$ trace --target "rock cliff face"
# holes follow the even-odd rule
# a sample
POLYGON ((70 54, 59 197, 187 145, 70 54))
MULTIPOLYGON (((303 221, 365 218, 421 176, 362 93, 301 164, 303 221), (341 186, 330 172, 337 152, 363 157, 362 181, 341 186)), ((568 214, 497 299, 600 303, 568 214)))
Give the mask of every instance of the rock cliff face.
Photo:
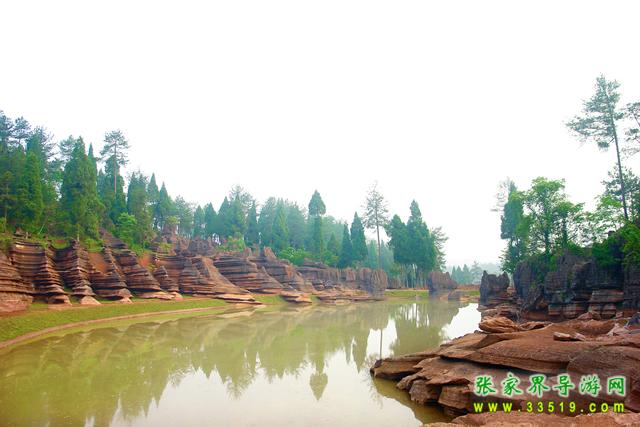
POLYGON ((572 319, 589 312, 597 318, 612 318, 616 316, 629 316, 640 309, 640 266, 631 265, 618 269, 603 268, 593 259, 566 253, 557 259, 557 263, 552 271, 545 271, 537 264, 526 261, 518 264, 513 275, 514 289, 508 288, 508 280, 507 276, 484 275, 482 280, 480 303, 487 308, 499 308, 504 309, 508 307, 522 317, 532 319, 542 319, 547 318, 553 320, 572 319))
POLYGON ((23 280, 33 285, 34 289, 34 298, 42 300, 50 304, 70 304, 69 298, 63 287, 63 283, 59 274, 54 267, 53 254, 51 250, 43 247, 40 243, 16 240, 11 247, 10 252, 11 261, 18 271, 23 280))
POLYGON ((80 304, 85 305, 96 305, 101 304, 94 298, 96 295, 92 288, 90 280, 90 269, 89 258, 86 250, 79 245, 74 240, 68 248, 57 250, 55 257, 55 261, 56 267, 66 285, 71 288, 71 295, 77 299, 80 304))
POLYGON ((214 241, 197 239, 190 241, 167 232, 152 245, 154 252, 138 256, 122 241, 107 233, 102 236, 106 246, 99 252, 89 252, 75 241, 65 248, 56 250, 16 237, 7 254, 0 253, 0 311, 14 311, 26 309, 34 298, 53 304, 70 304, 70 296, 80 304, 100 304, 99 298, 128 303, 132 295, 143 298, 180 299, 181 293, 202 297, 213 297, 233 302, 256 303, 253 293, 281 295, 287 301, 297 303, 312 303, 311 294, 326 302, 355 301, 382 298, 389 281, 384 271, 365 269, 356 270, 331 268, 319 263, 308 263, 298 268, 286 260, 278 259, 268 247, 255 254, 249 249, 242 253, 216 253, 217 247, 214 241))
POLYGON ((33 300, 34 288, 32 284, 25 282, 5 254, 0 251, 0 313, 24 310, 31 304, 33 300))

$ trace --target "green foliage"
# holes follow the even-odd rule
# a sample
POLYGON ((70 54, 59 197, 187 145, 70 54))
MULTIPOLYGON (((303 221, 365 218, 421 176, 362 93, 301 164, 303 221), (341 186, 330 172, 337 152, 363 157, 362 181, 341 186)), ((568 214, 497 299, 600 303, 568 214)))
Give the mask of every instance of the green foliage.
POLYGON ((219 249, 224 252, 241 252, 246 249, 246 245, 243 236, 239 234, 229 237, 224 244, 220 245, 219 249))
POLYGON ((309 217, 320 217, 326 213, 326 207, 318 191, 315 190, 309 203, 308 207, 309 217))
POLYGON ((194 217, 193 222, 194 226, 192 234, 193 238, 203 238, 205 234, 205 216, 204 211, 199 204, 194 211, 194 217))
POLYGON ((281 258, 286 259, 295 265, 299 266, 303 264, 307 259, 312 259, 312 254, 308 252, 303 249, 299 249, 291 247, 288 247, 281 251, 277 255, 281 258))
POLYGON ((361 262, 365 260, 367 255, 366 239, 364 233, 364 228, 362 223, 357 213, 354 213, 354 217, 351 225, 351 229, 350 233, 352 249, 352 260, 355 262, 361 262))
POLYGON ((620 233, 624 242, 622 249, 624 256, 624 265, 631 265, 640 266, 640 229, 637 225, 630 223, 621 228, 620 233))
POLYGON ((99 237, 98 228, 103 208, 99 200, 97 192, 97 179, 93 164, 85 152, 84 143, 80 137, 75 143, 73 149, 69 155, 69 159, 64 168, 61 190, 60 213, 62 228, 67 235, 95 239, 99 237))
POLYGON ((125 213, 121 213, 116 224, 116 235, 124 242, 129 246, 133 246, 135 242, 135 238, 137 229, 137 223, 136 218, 132 215, 125 213))
POLYGON ((208 203, 205 207, 204 211, 205 237, 211 237, 216 234, 217 224, 218 218, 215 210, 213 207, 212 203, 208 203))
POLYGON ((248 211, 246 222, 247 226, 247 230, 245 234, 245 240, 247 245, 251 246, 259 244, 260 239, 259 230, 257 219, 257 214, 256 205, 254 201, 248 211))
POLYGON ((323 228, 323 224, 322 217, 318 216, 312 218, 312 224, 310 244, 309 249, 316 259, 321 259, 322 254, 324 253, 325 245, 324 247, 323 228))
POLYGON ((387 204, 382 194, 377 190, 377 181, 369 190, 367 194, 364 208, 365 208, 363 219, 365 227, 376 231, 376 235, 378 246, 378 261, 377 268, 382 268, 381 252, 380 229, 385 227, 388 222, 388 209, 387 204))
POLYGON ((344 268, 352 265, 353 259, 353 249, 352 245, 351 238, 347 224, 344 224, 342 241, 338 264, 339 268, 344 268))
POLYGON ((275 216, 274 221, 272 228, 272 243, 273 249, 277 252, 281 251, 289 246, 289 238, 287 224, 285 214, 284 206, 282 203, 278 203, 275 216))
POLYGON ((187 237, 191 237, 193 229, 194 211, 192 205, 184 200, 181 196, 177 196, 173 204, 173 208, 172 213, 178 220, 178 233, 183 236, 187 237))
POLYGON ((149 197, 147 191, 148 185, 146 177, 139 172, 132 174, 129 183, 127 195, 127 212, 136 219, 136 228, 134 238, 134 243, 144 246, 153 239, 154 235, 153 228, 153 221, 152 214, 150 207, 149 197))

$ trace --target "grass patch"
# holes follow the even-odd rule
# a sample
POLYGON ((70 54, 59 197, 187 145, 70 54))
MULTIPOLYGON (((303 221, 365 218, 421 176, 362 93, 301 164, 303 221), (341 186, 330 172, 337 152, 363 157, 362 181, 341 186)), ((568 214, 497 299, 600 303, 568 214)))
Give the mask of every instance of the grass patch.
POLYGON ((150 302, 138 302, 131 304, 111 304, 93 307, 83 307, 55 310, 45 309, 39 304, 33 304, 29 311, 21 315, 8 316, 0 318, 0 341, 5 341, 29 333, 52 327, 73 323, 101 319, 106 319, 114 317, 147 313, 160 313, 168 311, 225 306, 225 302, 221 300, 208 299, 201 300, 150 302))
POLYGON ((254 296, 256 300, 264 304, 267 304, 272 305, 277 304, 282 305, 288 303, 279 295, 262 295, 256 294, 254 296))
POLYGON ((384 292, 385 297, 415 299, 416 297, 421 298, 428 298, 429 294, 428 290, 420 289, 395 289, 389 290, 389 289, 384 292))

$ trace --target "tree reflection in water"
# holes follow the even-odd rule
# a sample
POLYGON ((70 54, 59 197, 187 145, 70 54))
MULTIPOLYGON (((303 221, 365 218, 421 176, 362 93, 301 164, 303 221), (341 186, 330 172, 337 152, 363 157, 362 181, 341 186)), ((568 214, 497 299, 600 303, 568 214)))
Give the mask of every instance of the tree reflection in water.
MULTIPOLYGON (((329 384, 360 381, 380 396, 391 397, 410 407, 404 394, 392 392, 387 385, 369 379, 368 369, 382 351, 384 356, 413 352, 437 345, 442 341, 445 327, 452 321, 460 307, 457 303, 427 300, 407 303, 387 302, 341 306, 288 307, 223 316, 215 315, 160 321, 145 321, 117 327, 105 327, 43 339, 9 349, 0 354, 0 412, 4 425, 107 425, 140 421, 147 416, 153 406, 172 405, 163 395, 169 389, 179 390, 185 380, 203 374, 208 382, 223 384, 228 396, 213 395, 212 399, 225 401, 241 399, 246 390, 254 383, 264 381, 270 393, 282 393, 285 400, 291 397, 275 383, 286 378, 307 383, 315 404, 320 405, 329 384), (338 365, 352 368, 344 374, 332 374, 338 365)), ((353 396, 354 400, 364 400, 363 405, 375 403, 365 388, 361 396, 353 396)), ((257 411, 261 402, 253 402, 257 411)), ((189 411, 183 407, 175 411, 189 411)))

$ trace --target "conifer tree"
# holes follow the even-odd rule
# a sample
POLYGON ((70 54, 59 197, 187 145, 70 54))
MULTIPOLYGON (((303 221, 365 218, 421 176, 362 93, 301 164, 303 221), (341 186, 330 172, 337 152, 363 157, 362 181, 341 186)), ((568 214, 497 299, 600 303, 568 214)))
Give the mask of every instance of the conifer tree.
POLYGON ((364 233, 364 228, 362 223, 357 213, 354 213, 354 217, 351 226, 351 238, 352 252, 352 260, 355 262, 361 262, 365 260, 367 255, 367 251, 366 240, 364 233))
POLYGON ((127 200, 127 212, 134 217, 136 221, 136 225, 134 237, 135 243, 144 245, 153 238, 153 234, 152 215, 149 206, 147 191, 147 182, 146 177, 139 172, 132 174, 128 187, 127 200))
POLYGON ((194 211, 194 218, 193 223, 194 227, 192 235, 195 238, 200 238, 204 237, 205 233, 205 216, 204 211, 199 204, 194 211))
POLYGON ((40 163, 35 153, 26 153, 25 165, 17 183, 16 201, 17 211, 17 222, 23 226, 26 231, 33 233, 38 233, 42 226, 42 216, 44 207, 43 201, 40 163))
POLYGON ((213 207, 212 203, 208 203, 205 207, 204 211, 205 231, 205 237, 212 237, 216 233, 216 229, 217 215, 215 210, 213 207))
POLYGON ((78 138, 72 151, 69 155, 69 159, 65 165, 60 193, 61 193, 60 212, 64 232, 77 238, 89 237, 95 239, 99 237, 98 229, 100 208, 97 192, 97 185, 94 165, 85 152, 85 148, 83 140, 78 138))
POLYGON ((351 265, 353 260, 353 252, 349 230, 347 224, 344 224, 342 241, 341 246, 338 265, 341 268, 345 268, 351 265))
POLYGON ((254 201, 248 211, 246 222, 247 226, 247 230, 245 234, 245 241, 248 246, 251 246, 259 244, 259 231, 257 217, 256 204, 254 201))
POLYGON ((272 245, 274 250, 278 253, 288 247, 289 239, 285 213, 283 204, 279 203, 276 208, 276 212, 272 229, 273 231, 273 241, 272 245))
POLYGON ((154 217, 154 221, 156 222, 159 229, 163 228, 168 218, 173 215, 174 208, 172 199, 169 195, 164 182, 163 181, 158 197, 158 201, 156 205, 153 213, 154 217))

